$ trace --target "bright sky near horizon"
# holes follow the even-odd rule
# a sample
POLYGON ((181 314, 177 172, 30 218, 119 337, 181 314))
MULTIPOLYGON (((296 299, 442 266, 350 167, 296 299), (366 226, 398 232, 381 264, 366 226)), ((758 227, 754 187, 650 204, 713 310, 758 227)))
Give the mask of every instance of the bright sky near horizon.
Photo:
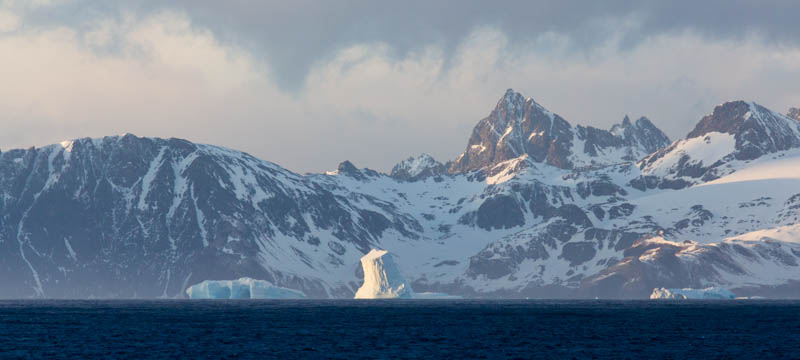
POLYGON ((741 99, 752 100, 784 114, 790 106, 800 106, 800 2, 794 1, 471 1, 243 1, 181 0, 165 3, 153 0, 116 2, 81 0, 0 0, 0 149, 38 146, 80 137, 98 137, 129 132, 141 136, 176 137, 238 149, 296 171, 322 172, 347 159, 362 167, 386 170, 403 158, 425 152, 445 162, 463 151, 474 124, 488 114, 507 88, 513 88, 573 123, 608 128, 628 114, 633 118, 647 116, 673 139, 682 137, 719 102, 741 99))

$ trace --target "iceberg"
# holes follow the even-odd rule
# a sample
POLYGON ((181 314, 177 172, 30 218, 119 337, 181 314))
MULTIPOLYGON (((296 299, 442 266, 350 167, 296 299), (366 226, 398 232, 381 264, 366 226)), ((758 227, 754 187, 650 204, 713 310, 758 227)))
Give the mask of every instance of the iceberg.
POLYGON ((388 299, 399 298, 410 299, 414 297, 413 291, 403 277, 394 261, 392 254, 385 250, 378 250, 374 249, 360 259, 363 270, 364 276, 363 285, 359 288, 355 295, 355 299, 388 299))
POLYGON ((244 277, 237 280, 207 280, 186 289, 186 293, 190 299, 302 299, 306 298, 305 294, 300 291, 276 286, 267 281, 244 277))
POLYGON ((649 299, 727 299, 735 299, 736 297, 732 292, 726 289, 717 287, 710 287, 703 289, 693 289, 689 288, 679 289, 655 288, 651 294, 649 299))

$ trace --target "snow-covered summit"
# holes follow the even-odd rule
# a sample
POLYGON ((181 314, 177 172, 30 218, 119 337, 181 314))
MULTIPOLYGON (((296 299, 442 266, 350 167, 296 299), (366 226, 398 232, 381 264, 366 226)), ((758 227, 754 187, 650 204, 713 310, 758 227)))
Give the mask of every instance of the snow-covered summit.
POLYGON ((412 181, 423 179, 432 176, 440 175, 446 173, 446 166, 437 161, 431 156, 427 154, 422 154, 416 157, 410 157, 407 159, 402 161, 393 167, 390 173, 391 177, 399 180, 412 181))
POLYGON ((705 116, 687 136, 686 139, 700 137, 712 132, 726 133, 734 135, 736 140, 736 147, 735 158, 741 160, 751 160, 768 153, 772 153, 800 146, 800 123, 784 115, 772 111, 754 102, 734 101, 717 106, 712 114, 705 116))
POLYGON ((661 186, 668 183, 667 187, 678 188, 716 179, 735 171, 741 162, 753 160, 765 155, 800 147, 800 123, 784 115, 775 112, 753 102, 733 101, 717 106, 712 113, 702 118, 685 139, 679 140, 667 147, 652 154, 640 162, 640 167, 644 176, 654 176, 662 178, 661 186))

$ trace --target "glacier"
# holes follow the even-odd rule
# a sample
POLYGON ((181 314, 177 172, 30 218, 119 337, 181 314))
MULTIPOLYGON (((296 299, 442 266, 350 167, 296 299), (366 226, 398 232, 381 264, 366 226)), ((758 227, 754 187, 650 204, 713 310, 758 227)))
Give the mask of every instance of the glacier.
POLYGON ((302 299, 306 298, 305 294, 297 290, 275 286, 268 281, 260 280, 245 277, 235 280, 207 280, 186 289, 186 293, 190 299, 302 299))
POLYGON ((354 299, 387 299, 396 298, 409 299, 415 297, 412 289, 403 277, 398 267, 394 261, 393 255, 385 250, 379 250, 373 249, 360 259, 364 275, 364 281, 362 286, 358 290, 355 295, 354 299))
POLYGON ((698 289, 685 288, 679 289, 655 288, 651 294, 649 299, 703 299, 720 300, 735 299, 736 297, 732 292, 723 288, 715 287, 708 287, 710 288, 698 289))

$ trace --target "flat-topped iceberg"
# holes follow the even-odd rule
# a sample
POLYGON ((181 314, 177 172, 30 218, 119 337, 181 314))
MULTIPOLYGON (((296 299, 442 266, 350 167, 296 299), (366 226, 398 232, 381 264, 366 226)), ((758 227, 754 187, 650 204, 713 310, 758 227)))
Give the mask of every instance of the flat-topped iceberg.
POLYGON ((385 250, 376 250, 374 249, 360 259, 364 275, 364 283, 358 290, 355 295, 355 299, 386 299, 399 298, 410 299, 414 297, 413 291, 401 274, 394 260, 392 254, 385 250))
POLYGON ((260 280, 245 277, 237 280, 207 280, 186 289, 186 294, 192 299, 302 299, 306 298, 305 293, 296 290, 275 286, 268 281, 260 280))
POLYGON ((732 292, 726 289, 717 287, 711 287, 703 289, 692 289, 688 288, 680 289, 655 288, 651 294, 649 299, 735 299, 736 297, 732 292))

